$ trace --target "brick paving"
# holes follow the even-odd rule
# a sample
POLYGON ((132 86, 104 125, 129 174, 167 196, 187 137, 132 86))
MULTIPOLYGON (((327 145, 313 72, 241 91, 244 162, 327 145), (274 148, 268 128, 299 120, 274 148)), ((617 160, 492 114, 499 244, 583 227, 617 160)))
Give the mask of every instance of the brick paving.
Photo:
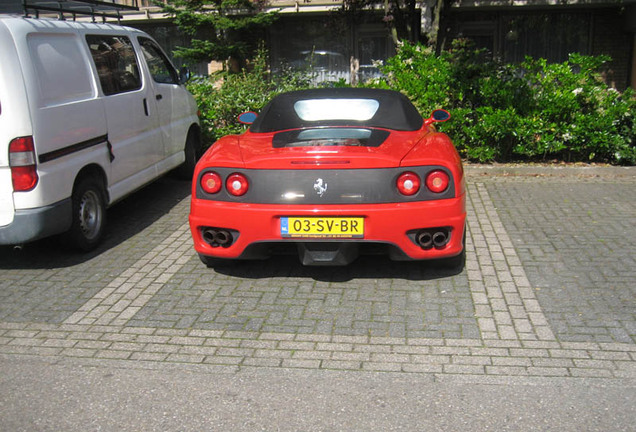
POLYGON ((457 275, 425 263, 394 263, 380 257, 364 257, 346 268, 303 268, 294 257, 278 257, 263 262, 245 263, 216 271, 204 267, 193 252, 187 222, 189 185, 167 177, 109 210, 110 228, 104 247, 89 256, 77 256, 48 239, 17 250, 0 247, 0 356, 25 356, 119 365, 123 367, 152 367, 159 364, 229 372, 255 367, 374 371, 428 374, 440 379, 460 377, 492 379, 578 377, 636 381, 636 271, 634 237, 636 230, 636 176, 581 175, 484 175, 475 172, 469 179, 467 258, 466 268, 457 275))
POLYGON ((636 276, 632 270, 636 268, 636 244, 635 240, 636 208, 634 201, 633 183, 563 183, 555 188, 534 182, 503 185, 499 183, 489 185, 488 192, 498 200, 509 203, 501 213, 506 229, 515 240, 515 247, 525 265, 527 275, 532 282, 545 314, 554 332, 558 333, 560 340, 634 343, 636 339, 636 276), (540 202, 540 206, 530 204, 540 202), (608 188, 613 190, 607 195, 608 188))

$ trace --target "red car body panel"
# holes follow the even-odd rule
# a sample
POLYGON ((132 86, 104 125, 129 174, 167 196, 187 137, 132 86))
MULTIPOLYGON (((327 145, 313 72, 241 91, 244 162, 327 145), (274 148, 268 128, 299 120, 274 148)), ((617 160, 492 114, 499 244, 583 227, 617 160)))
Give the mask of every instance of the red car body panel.
POLYGON ((400 166, 401 158, 413 147, 420 137, 414 136, 413 132, 393 132, 382 146, 377 148, 359 147, 341 147, 336 150, 320 148, 286 148, 272 149, 271 143, 274 134, 254 134, 248 131, 243 135, 239 136, 242 152, 242 157, 245 168, 264 169, 304 169, 313 168, 321 163, 341 166, 348 169, 363 168, 379 168, 400 166))
POLYGON ((283 239, 280 233, 280 217, 285 216, 361 216, 365 218, 365 234, 364 241, 388 243, 398 247, 411 259, 419 260, 452 257, 461 253, 463 249, 462 241, 465 227, 465 194, 455 199, 438 202, 424 202, 400 204, 353 205, 344 207, 338 206, 316 208, 315 206, 279 206, 256 204, 245 204, 209 202, 197 202, 189 218, 195 249, 198 253, 215 257, 232 259, 239 258, 247 246, 253 243, 266 242, 295 241, 288 239, 283 239), (421 249, 404 234, 411 230, 448 225, 452 230, 450 242, 442 249, 421 249), (241 234, 229 248, 213 247, 204 241, 200 228, 206 226, 223 227, 240 231, 241 234))
POLYGON ((242 134, 222 137, 201 158, 194 173, 191 207, 189 219, 195 250, 203 257, 232 259, 243 258, 250 247, 255 245, 296 243, 381 244, 400 254, 391 253, 393 259, 421 260, 453 257, 463 253, 466 215, 466 189, 461 159, 447 135, 437 132, 430 122, 423 122, 419 130, 407 131, 387 130, 388 138, 377 147, 357 146, 310 146, 273 148, 272 144, 276 132, 256 133, 249 130, 242 134), (427 166, 441 167, 451 175, 453 195, 438 199, 414 200, 406 202, 371 202, 327 204, 259 203, 241 199, 216 199, 201 193, 199 181, 202 172, 223 168, 245 173, 267 171, 272 173, 271 181, 276 182, 277 176, 285 177, 285 172, 308 170, 315 176, 322 170, 366 170, 374 174, 379 168, 409 171, 410 167, 423 167, 427 166), (281 233, 281 217, 364 217, 364 238, 350 239, 286 238, 281 233), (444 227, 449 237, 443 246, 424 248, 414 240, 417 232, 444 227), (221 247, 210 243, 202 234, 209 226, 233 232, 232 242, 221 247))

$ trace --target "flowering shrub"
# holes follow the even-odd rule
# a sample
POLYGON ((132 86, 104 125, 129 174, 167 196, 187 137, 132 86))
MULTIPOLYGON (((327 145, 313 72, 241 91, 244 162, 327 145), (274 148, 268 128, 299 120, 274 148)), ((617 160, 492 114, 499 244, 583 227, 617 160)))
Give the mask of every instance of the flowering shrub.
POLYGON ((396 56, 388 60, 383 70, 387 77, 372 85, 402 91, 410 97, 423 114, 442 107, 451 110, 453 119, 439 127, 452 135, 461 153, 469 159, 482 162, 521 159, 556 159, 570 161, 598 161, 627 164, 636 164, 636 124, 634 117, 636 102, 633 91, 618 92, 604 83, 599 72, 609 58, 604 56, 594 57, 572 54, 567 62, 549 65, 546 60, 528 58, 519 65, 507 65, 486 59, 483 51, 475 50, 463 41, 455 43, 450 51, 436 55, 429 49, 419 45, 404 44, 398 50, 396 56))
MULTIPOLYGON (((385 77, 363 85, 400 90, 408 96, 424 116, 437 108, 448 108, 454 118, 438 127, 452 136, 461 154, 468 159, 480 162, 522 160, 596 161, 623 164, 636 164, 636 122, 634 118, 636 103, 633 91, 619 92, 603 83, 599 71, 609 58, 572 54, 567 62, 549 65, 546 60, 528 58, 519 65, 506 65, 488 59, 484 52, 473 48, 464 41, 456 41, 450 50, 437 55, 427 47, 405 43, 399 47, 397 54, 382 67, 385 77)), ((208 78, 195 79, 188 84, 200 108, 204 142, 209 145, 220 136, 242 132, 245 128, 236 120, 239 113, 246 111, 259 111, 272 97, 281 92, 309 87, 311 77, 289 72, 272 75, 267 68, 265 52, 261 51, 253 63, 251 70, 236 74, 215 75, 216 82, 208 78)), ((347 86, 342 82, 331 85, 347 86)))

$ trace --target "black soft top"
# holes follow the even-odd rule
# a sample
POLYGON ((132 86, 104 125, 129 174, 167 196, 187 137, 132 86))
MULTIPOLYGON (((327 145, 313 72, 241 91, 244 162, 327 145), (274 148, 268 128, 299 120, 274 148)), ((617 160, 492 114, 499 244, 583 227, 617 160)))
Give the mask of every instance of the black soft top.
POLYGON ((423 120, 421 116, 406 96, 396 91, 388 90, 360 88, 325 88, 295 91, 281 94, 277 96, 265 106, 250 128, 253 133, 264 133, 312 127, 335 126, 343 126, 377 128, 404 131, 412 131, 419 130, 423 124, 423 120), (375 100, 380 104, 372 118, 363 121, 334 119, 313 121, 301 119, 293 107, 299 101, 317 99, 370 99, 375 100))

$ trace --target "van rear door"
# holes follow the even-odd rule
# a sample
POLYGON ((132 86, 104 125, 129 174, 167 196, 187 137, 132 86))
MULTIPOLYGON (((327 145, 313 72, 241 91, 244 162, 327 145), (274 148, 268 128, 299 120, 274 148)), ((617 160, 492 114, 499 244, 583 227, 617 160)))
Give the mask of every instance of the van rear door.
POLYGON ((103 106, 97 97, 97 91, 83 42, 77 32, 70 30, 63 21, 49 26, 46 21, 31 20, 33 28, 19 44, 25 43, 27 47, 19 47, 18 52, 29 56, 24 59, 24 79, 28 89, 28 98, 31 111, 34 144, 36 149, 39 180, 38 186, 31 193, 15 193, 16 208, 40 207, 57 203, 70 198, 78 171, 87 164, 100 159, 107 170, 107 133, 103 106))
POLYGON ((57 204, 70 197, 76 171, 74 154, 86 154, 97 147, 86 148, 85 142, 93 143, 96 138, 106 134, 101 103, 97 100, 90 67, 85 55, 83 46, 76 32, 69 31, 67 24, 40 20, 16 19, 8 18, 0 26, 0 92, 2 99, 2 117, 0 121, 1 165, 6 167, 9 142, 17 138, 28 137, 26 141, 33 143, 35 153, 33 157, 37 170, 37 182, 33 188, 22 192, 14 192, 9 168, 2 168, 0 191, 0 209, 2 224, 7 223, 15 211, 35 209, 57 204))
POLYGON ((12 36, 2 20, 0 20, 0 226, 8 225, 13 221, 14 213, 13 190, 8 151, 10 141, 19 136, 31 136, 30 121, 24 85, 22 79, 22 71, 13 41, 12 36))

